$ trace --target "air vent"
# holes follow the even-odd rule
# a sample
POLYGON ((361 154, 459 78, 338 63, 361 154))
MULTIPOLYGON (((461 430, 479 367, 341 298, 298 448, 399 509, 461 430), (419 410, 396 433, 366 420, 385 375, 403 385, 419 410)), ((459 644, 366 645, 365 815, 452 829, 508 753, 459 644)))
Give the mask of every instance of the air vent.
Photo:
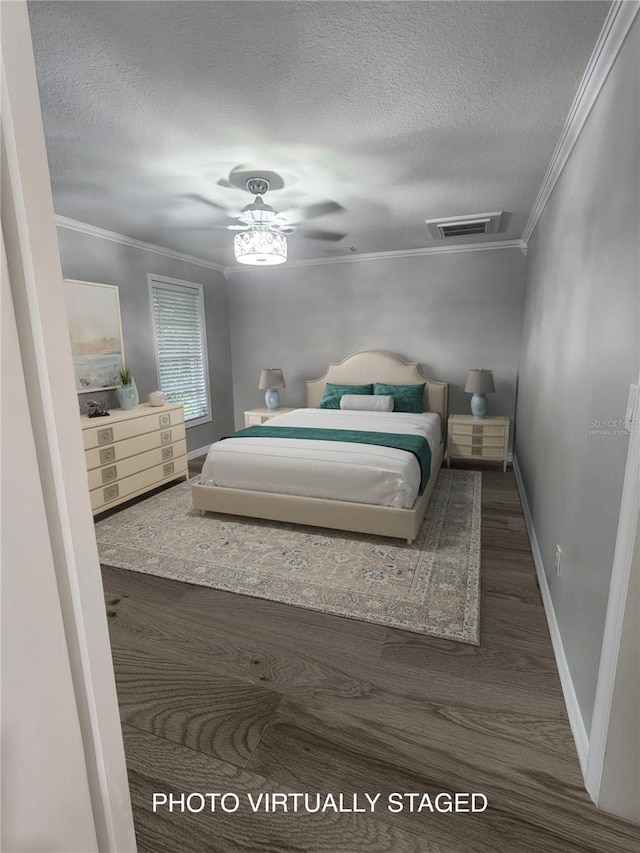
POLYGON ((475 222, 470 222, 451 224, 453 223, 439 224, 438 229, 442 237, 452 237, 468 235, 484 234, 489 233, 488 226, 491 224, 489 218, 475 222))
POLYGON ((463 237, 499 233, 502 211, 498 212, 436 219, 425 220, 431 234, 435 239, 443 239, 457 237, 463 237))

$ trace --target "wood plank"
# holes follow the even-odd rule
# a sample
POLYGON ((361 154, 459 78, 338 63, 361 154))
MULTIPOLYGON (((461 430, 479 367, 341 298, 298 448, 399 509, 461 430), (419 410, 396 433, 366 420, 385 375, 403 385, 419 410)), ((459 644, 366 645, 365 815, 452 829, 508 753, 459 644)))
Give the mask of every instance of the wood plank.
POLYGON ((267 640, 258 628, 258 641, 253 631, 258 620, 254 620, 251 631, 233 633, 214 607, 216 599, 213 595, 210 604, 196 620, 191 608, 162 609, 155 602, 125 598, 116 606, 109 626, 114 645, 148 651, 155 655, 268 688, 281 694, 314 704, 326 693, 330 696, 363 696, 382 689, 392 692, 399 700, 408 694, 439 702, 474 701, 480 709, 500 707, 505 713, 529 711, 534 694, 538 697, 536 707, 543 713, 555 714, 564 707, 556 672, 548 658, 544 660, 548 669, 541 680, 531 674, 542 670, 534 648, 515 654, 513 638, 506 641, 513 659, 511 669, 506 668, 504 650, 493 651, 498 660, 491 668, 504 672, 506 689, 497 691, 495 678, 491 678, 473 661, 479 647, 389 630, 382 659, 377 645, 354 656, 349 633, 343 636, 341 645, 291 644, 286 623, 271 623, 271 635, 267 640), (472 660, 461 676, 451 658, 470 654, 472 660), (549 672, 556 689, 549 691, 549 672), (399 654, 391 653, 395 644, 402 648, 399 654), (516 686, 515 680, 519 673, 524 674, 516 686))
MULTIPOLYGON (((489 746, 493 738, 477 737, 467 740, 460 729, 456 739, 443 741, 440 732, 431 732, 425 719, 425 742, 419 745, 415 736, 403 736, 398 725, 361 726, 339 716, 318 715, 308 708, 283 700, 249 765, 252 770, 293 790, 326 787, 333 790, 380 791, 385 798, 392 792, 427 792, 433 796, 442 791, 480 791, 489 797, 490 808, 482 815, 431 815, 403 813, 402 827, 407 831, 424 832, 427 819, 429 836, 443 850, 455 849, 461 841, 464 849, 480 853, 607 853, 636 853, 638 840, 637 827, 598 812, 581 787, 578 769, 570 771, 567 762, 557 762, 555 772, 548 772, 553 763, 537 761, 527 750, 513 752, 503 743, 501 747, 489 746), (459 748, 465 740, 467 753, 459 748)), ((397 816, 381 810, 376 816, 381 821, 395 824, 397 816)))
POLYGON ((148 603, 150 596, 171 599, 175 608, 180 599, 180 610, 185 624, 190 623, 209 628, 214 620, 225 636, 241 639, 247 635, 247 620, 252 624, 252 635, 256 642, 268 642, 273 638, 274 628, 291 643, 299 642, 317 649, 344 648, 345 639, 352 654, 378 655, 386 638, 387 626, 379 625, 288 605, 277 602, 184 583, 154 576, 110 567, 103 567, 103 582, 110 595, 148 603))
POLYGON ((149 576, 141 573, 126 570, 121 568, 102 565, 102 578, 106 604, 115 604, 119 602, 109 601, 114 597, 118 599, 136 597, 149 601, 155 601, 161 605, 173 605, 190 591, 191 587, 187 584, 167 578, 155 577, 153 583, 149 583, 149 576))
MULTIPOLYGON (((256 796, 281 790, 258 775, 173 744, 125 725, 123 729, 139 853, 244 853, 248 851, 331 853, 444 853, 442 849, 396 827, 387 825, 366 814, 304 814, 253 812, 246 794, 256 796), (231 814, 222 811, 187 814, 165 810, 152 811, 152 796, 156 793, 234 792, 240 799, 239 809, 231 814)), ((449 853, 464 853, 459 848, 449 853)))
POLYGON ((242 766, 247 763, 280 699, 278 695, 261 687, 252 686, 159 657, 149 652, 112 644, 112 650, 121 717, 123 722, 202 753, 242 766))

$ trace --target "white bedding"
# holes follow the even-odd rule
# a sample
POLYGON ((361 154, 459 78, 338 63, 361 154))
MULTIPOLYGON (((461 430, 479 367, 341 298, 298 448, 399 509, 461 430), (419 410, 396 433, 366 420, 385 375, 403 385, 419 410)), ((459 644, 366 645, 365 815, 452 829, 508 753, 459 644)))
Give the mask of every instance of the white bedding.
MULTIPOLYGON (((261 438, 228 438, 212 445, 201 473, 201 483, 206 486, 217 486, 366 503, 390 507, 411 508, 415 503, 420 483, 420 466, 414 455, 408 452, 391 448, 344 442, 299 439, 261 438)), ((440 415, 432 413, 369 412, 317 409, 298 409, 271 419, 268 426, 304 427, 374 431, 423 435, 428 441, 432 454, 432 468, 442 436, 440 415)))

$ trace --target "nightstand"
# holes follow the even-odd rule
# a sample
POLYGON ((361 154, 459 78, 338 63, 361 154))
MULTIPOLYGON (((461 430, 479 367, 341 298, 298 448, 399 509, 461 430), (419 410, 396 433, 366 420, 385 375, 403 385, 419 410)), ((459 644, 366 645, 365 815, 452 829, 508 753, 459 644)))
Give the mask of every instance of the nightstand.
POLYGON ((509 426, 509 419, 503 416, 476 418, 470 415, 451 415, 448 420, 448 444, 446 452, 447 466, 450 467, 450 458, 501 460, 503 464, 503 471, 506 471, 508 448, 509 426))
POLYGON ((260 425, 277 416, 294 411, 294 408, 286 408, 282 407, 277 410, 270 411, 265 407, 261 407, 250 410, 244 412, 244 417, 245 427, 256 425, 260 425))

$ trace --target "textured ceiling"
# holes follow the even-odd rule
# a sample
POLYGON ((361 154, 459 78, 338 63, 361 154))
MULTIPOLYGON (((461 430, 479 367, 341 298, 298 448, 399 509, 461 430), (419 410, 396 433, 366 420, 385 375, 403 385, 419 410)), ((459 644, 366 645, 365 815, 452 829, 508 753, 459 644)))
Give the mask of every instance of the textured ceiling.
POLYGON ((286 184, 266 198, 277 210, 331 199, 346 209, 313 219, 308 226, 347 234, 335 244, 294 235, 289 238, 290 259, 324 258, 356 249, 361 253, 416 249, 436 245, 423 220, 504 209, 507 229, 489 237, 455 238, 447 243, 513 239, 520 237, 610 4, 597 2, 151 2, 37 2, 29 6, 56 213, 225 265, 233 264, 233 234, 221 227, 229 222, 223 213, 192 197, 197 194, 236 211, 252 200, 246 191, 218 185, 238 165, 278 171, 286 184))

